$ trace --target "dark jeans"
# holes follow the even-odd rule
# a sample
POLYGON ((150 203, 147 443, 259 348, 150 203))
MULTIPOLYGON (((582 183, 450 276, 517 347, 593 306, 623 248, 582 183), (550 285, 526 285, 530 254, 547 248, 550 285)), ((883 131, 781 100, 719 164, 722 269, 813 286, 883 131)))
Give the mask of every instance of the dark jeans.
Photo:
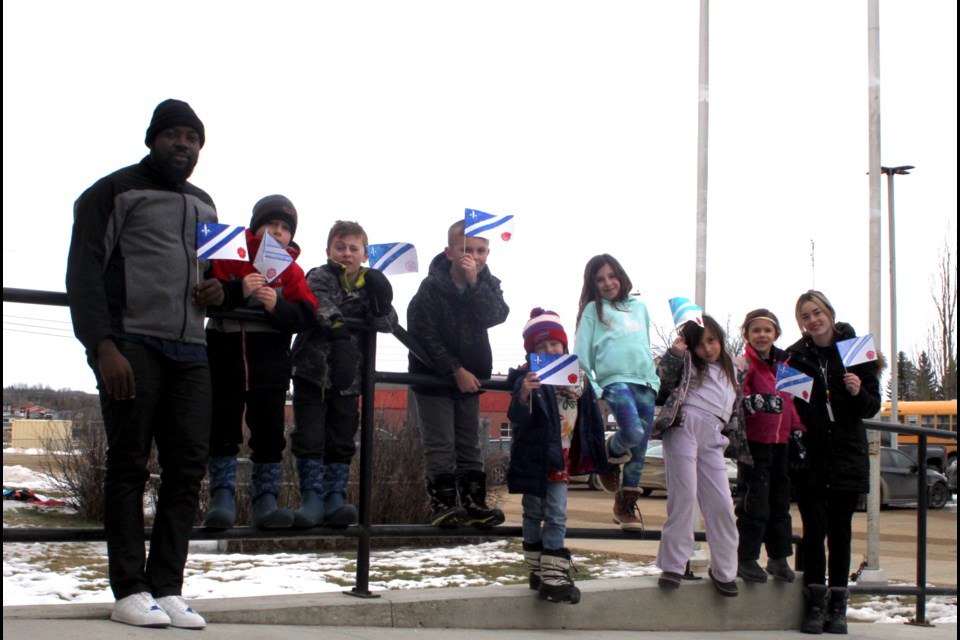
POLYGON ((817 490, 801 485, 797 485, 797 501, 803 523, 802 552, 804 585, 815 584, 826 584, 826 575, 829 571, 829 586, 846 587, 849 581, 851 553, 852 518, 859 497, 858 493, 825 489, 817 490), (829 566, 826 558, 825 539, 829 553, 829 566))
POLYGON ((737 525, 739 533, 739 548, 738 553, 740 560, 755 560, 759 558, 761 545, 765 544, 768 558, 785 558, 792 555, 792 522, 790 514, 790 487, 788 445, 747 441, 754 465, 738 464, 738 497, 736 507, 737 525))
POLYGON ((294 397, 293 403, 296 426, 291 437, 291 450, 297 458, 323 459, 327 464, 337 463, 350 464, 356 450, 355 436, 359 426, 359 395, 343 395, 332 389, 325 390, 301 378, 293 377, 294 397))
POLYGON ((209 368, 207 362, 177 362, 142 344, 120 341, 118 347, 131 364, 136 382, 136 394, 133 400, 117 401, 105 393, 94 362, 108 442, 104 499, 104 525, 107 537, 110 585, 117 600, 139 592, 148 592, 158 597, 180 594, 190 535, 196 516, 200 486, 206 470, 211 417, 209 368), (143 494, 149 474, 146 466, 155 440, 161 469, 159 496, 147 558, 144 546, 143 494))

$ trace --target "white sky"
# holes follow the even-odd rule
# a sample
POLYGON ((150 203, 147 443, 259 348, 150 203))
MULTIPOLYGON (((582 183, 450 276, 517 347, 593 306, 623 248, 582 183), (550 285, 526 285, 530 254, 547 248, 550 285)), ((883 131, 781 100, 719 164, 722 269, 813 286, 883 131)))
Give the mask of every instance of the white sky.
MULTIPOLYGON (((445 242, 445 230, 467 207, 517 216, 514 240, 495 246, 488 265, 502 281, 512 316, 492 333, 496 368, 504 372, 522 360, 521 328, 535 305, 559 311, 572 335, 584 264, 592 255, 608 252, 620 259, 659 326, 671 325, 667 298, 695 295, 698 1, 670 2, 301 2, 167 3, 93 2, 3 3, 3 48, 3 286, 62 291, 74 199, 95 180, 146 155, 143 137, 155 104, 170 96, 189 101, 206 125, 207 140, 192 181, 213 195, 223 222, 247 224, 253 203, 267 193, 284 193, 297 205, 303 268, 323 263, 327 230, 336 218, 359 220, 373 242, 410 241, 418 247, 422 272, 445 242)), ((796 296, 815 284, 862 334, 868 331, 867 2, 794 2, 714 2, 711 13, 709 214, 706 311, 737 326, 747 310, 766 305, 781 317, 784 346, 800 335, 791 317, 796 296)), ((896 179, 900 346, 908 351, 923 343, 934 312, 929 286, 945 236, 956 246, 957 7, 955 1, 880 2, 882 164, 918 166, 913 175, 896 179)), ((3 385, 20 382, 93 391, 94 380, 70 331, 66 309, 3 304, 3 385)), ((383 338, 379 368, 405 370, 405 351, 391 338, 383 338)), ((401 319, 421 276, 392 277, 401 319)), ((885 229, 882 350, 889 352, 885 229)))

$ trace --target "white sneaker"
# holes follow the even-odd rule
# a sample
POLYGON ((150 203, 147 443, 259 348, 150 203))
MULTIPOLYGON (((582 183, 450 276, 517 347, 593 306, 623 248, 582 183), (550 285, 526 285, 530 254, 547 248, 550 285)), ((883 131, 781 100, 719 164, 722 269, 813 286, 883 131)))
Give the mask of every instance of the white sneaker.
POLYGON ((201 615, 191 608, 181 596, 174 595, 159 598, 155 601, 169 617, 171 626, 179 628, 199 630, 205 628, 206 624, 205 620, 201 615))
POLYGON ((171 625, 171 619, 148 592, 141 592, 123 598, 115 602, 111 615, 111 620, 135 626, 162 628, 171 625))

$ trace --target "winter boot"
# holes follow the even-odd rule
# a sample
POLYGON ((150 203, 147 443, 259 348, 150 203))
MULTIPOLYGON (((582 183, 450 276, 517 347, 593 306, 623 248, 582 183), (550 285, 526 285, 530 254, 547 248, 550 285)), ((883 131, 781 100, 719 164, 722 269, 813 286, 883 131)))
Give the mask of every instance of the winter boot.
POLYGON ((541 583, 541 557, 543 550, 542 542, 532 543, 523 542, 522 546, 524 558, 529 574, 529 587, 534 590, 539 590, 541 583))
POLYGON ((609 471, 605 474, 598 474, 598 478, 603 489, 609 493, 615 493, 620 489, 622 465, 632 459, 632 455, 629 450, 620 455, 614 455, 611 451, 612 440, 616 434, 613 434, 606 439, 605 444, 605 449, 609 466, 609 471))
POLYGON ((427 480, 427 489, 430 501, 431 516, 430 525, 445 528, 458 526, 464 522, 467 517, 467 512, 460 504, 457 492, 456 479, 453 474, 441 474, 427 480))
POLYGON ((301 507, 294 512, 293 527, 300 529, 312 528, 323 522, 324 516, 323 485, 325 467, 322 459, 308 458, 297 458, 296 462, 301 498, 301 507))
POLYGON ((576 570, 571 558, 570 550, 563 548, 556 550, 544 549, 541 555, 541 582, 538 592, 539 598, 550 602, 576 604, 580 601, 580 591, 575 585, 569 574, 571 569, 576 570))
POLYGON ((222 530, 228 529, 234 526, 236 514, 235 494, 236 482, 237 460, 235 456, 211 457, 208 463, 209 485, 211 500, 203 526, 211 529, 222 530))
POLYGON ((278 508, 277 500, 279 495, 281 476, 281 463, 253 463, 251 481, 252 487, 252 500, 253 526, 263 529, 274 529, 289 528, 293 522, 293 513, 290 509, 278 508))
POLYGON ((844 587, 830 587, 827 605, 827 608, 823 630, 828 633, 839 634, 848 634, 846 613, 849 590, 844 587))
POLYGON ((613 513, 614 515, 613 522, 620 525, 621 530, 635 532, 643 532, 644 528, 642 517, 636 504, 640 494, 640 488, 635 488, 626 487, 616 492, 613 513))
POLYGON ((350 476, 350 465, 346 463, 332 463, 327 465, 323 481, 324 516, 323 521, 324 525, 336 528, 343 528, 357 524, 359 519, 357 509, 354 505, 346 503, 347 490, 350 476))
POLYGON ((829 593, 828 589, 825 585, 815 584, 811 584, 804 588, 805 607, 804 618, 801 625, 801 632, 811 634, 820 634, 824 631, 826 602, 829 593))
POLYGON ((789 565, 787 558, 769 558, 766 567, 766 571, 775 577, 775 579, 791 583, 795 581, 795 573, 789 565))
POLYGON ((766 571, 760 567, 759 563, 754 559, 740 559, 738 563, 737 574, 740 577, 746 582, 761 583, 766 583, 768 578, 766 571))
POLYGON ((467 516, 463 524, 470 526, 491 527, 502 524, 505 519, 503 512, 498 508, 486 505, 486 474, 481 471, 468 471, 456 476, 457 491, 461 505, 467 511, 467 516))

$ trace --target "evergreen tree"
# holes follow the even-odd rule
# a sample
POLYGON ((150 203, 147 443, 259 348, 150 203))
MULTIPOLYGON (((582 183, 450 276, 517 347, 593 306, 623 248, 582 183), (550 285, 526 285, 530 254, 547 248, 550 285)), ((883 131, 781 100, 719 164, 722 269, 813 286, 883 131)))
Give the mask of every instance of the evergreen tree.
MULTIPOLYGON (((899 351, 897 361, 898 385, 897 383, 898 392, 897 396, 899 401, 917 400, 917 374, 916 367, 903 351, 899 351)), ((887 401, 892 400, 892 377, 888 382, 886 391, 887 401)))
POLYGON ((935 400, 940 399, 939 386, 937 380, 937 376, 933 364, 928 357, 926 351, 922 351, 919 356, 915 371, 916 400, 935 400))

